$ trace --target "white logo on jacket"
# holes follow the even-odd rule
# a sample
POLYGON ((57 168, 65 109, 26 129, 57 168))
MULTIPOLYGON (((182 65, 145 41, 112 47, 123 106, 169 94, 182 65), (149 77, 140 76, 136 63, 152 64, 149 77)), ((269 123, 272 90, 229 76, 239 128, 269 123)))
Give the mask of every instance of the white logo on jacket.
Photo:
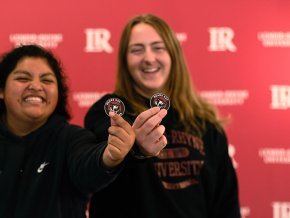
POLYGON ((48 162, 43 162, 39 167, 37 170, 38 173, 42 173, 45 167, 46 166, 50 163, 48 162))

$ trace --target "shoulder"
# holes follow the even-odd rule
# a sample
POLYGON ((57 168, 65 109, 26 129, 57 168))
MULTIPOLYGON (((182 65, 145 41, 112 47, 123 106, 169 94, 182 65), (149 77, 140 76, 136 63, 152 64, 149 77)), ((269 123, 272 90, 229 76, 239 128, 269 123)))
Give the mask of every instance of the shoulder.
POLYGON ((208 121, 206 121, 206 131, 205 135, 212 135, 216 137, 226 137, 226 134, 224 128, 219 128, 214 124, 208 121))
POLYGON ((89 130, 78 125, 68 123, 64 126, 63 130, 63 134, 67 137, 66 138, 69 143, 73 143, 85 141, 90 141, 95 142, 96 140, 96 136, 90 131, 89 130))
POLYGON ((105 95, 94 103, 89 109, 86 114, 85 117, 85 123, 88 120, 92 120, 90 119, 95 118, 96 115, 100 115, 100 112, 103 116, 104 115, 106 114, 103 114, 104 110, 104 105, 106 101, 110 98, 114 96, 113 94, 107 94, 105 95))
POLYGON ((86 133, 90 134, 91 132, 83 127, 82 127, 79 125, 74 124, 70 123, 66 123, 64 127, 64 130, 67 131, 68 134, 81 133, 86 133))
POLYGON ((65 137, 71 137, 75 135, 82 134, 92 134, 88 130, 84 128, 79 125, 74 124, 70 123, 63 117, 59 115, 56 114, 52 116, 48 121, 39 131, 40 133, 42 132, 47 135, 57 135, 65 137), (51 132, 50 133, 50 134, 47 133, 51 132))
POLYGON ((216 150, 220 150, 226 151, 228 146, 228 141, 226 133, 224 129, 218 128, 213 124, 209 122, 207 122, 206 125, 206 129, 205 133, 203 137, 203 140, 205 144, 205 146, 211 149, 216 150))

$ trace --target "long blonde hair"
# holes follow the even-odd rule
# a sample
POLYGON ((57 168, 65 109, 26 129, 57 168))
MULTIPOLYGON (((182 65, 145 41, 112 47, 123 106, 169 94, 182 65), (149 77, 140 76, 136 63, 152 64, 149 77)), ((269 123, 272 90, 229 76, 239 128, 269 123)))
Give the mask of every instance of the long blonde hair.
POLYGON ((205 132, 206 121, 207 121, 213 124, 219 129, 221 129, 223 121, 218 118, 215 108, 202 99, 193 86, 189 71, 179 42, 176 37, 175 33, 173 31, 165 21, 158 17, 150 14, 143 14, 135 17, 129 21, 123 30, 119 44, 118 57, 118 64, 117 77, 115 89, 117 94, 127 99, 134 111, 136 115, 147 109, 146 107, 140 98, 136 97, 136 90, 134 90, 134 81, 130 74, 127 63, 127 54, 130 37, 131 32, 134 26, 140 23, 144 23, 150 25, 156 30, 163 40, 171 58, 172 64, 171 71, 163 93, 169 97, 171 101, 171 106, 177 111, 179 120, 182 122, 186 130, 194 128, 200 136, 205 132))

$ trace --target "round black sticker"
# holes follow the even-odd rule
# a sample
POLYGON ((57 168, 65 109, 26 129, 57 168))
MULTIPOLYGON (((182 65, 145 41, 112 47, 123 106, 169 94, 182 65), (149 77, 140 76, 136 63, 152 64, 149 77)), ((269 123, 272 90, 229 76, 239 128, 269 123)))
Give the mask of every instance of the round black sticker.
POLYGON ((161 109, 165 109, 168 110, 170 106, 170 102, 169 98, 165 95, 161 93, 157 93, 153 95, 150 100, 150 106, 153 107, 157 106, 161 109))
POLYGON ((109 115, 110 110, 111 111, 121 116, 125 113, 125 106, 124 104, 120 99, 116 98, 111 98, 107 100, 104 105, 104 109, 107 115, 109 115))

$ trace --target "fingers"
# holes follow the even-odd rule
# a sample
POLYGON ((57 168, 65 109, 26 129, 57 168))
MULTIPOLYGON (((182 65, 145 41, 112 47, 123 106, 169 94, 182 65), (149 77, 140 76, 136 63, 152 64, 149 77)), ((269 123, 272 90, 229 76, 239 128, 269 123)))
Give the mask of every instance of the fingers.
POLYGON ((139 147, 142 152, 146 155, 151 156, 155 156, 159 154, 161 150, 165 147, 167 143, 167 139, 164 135, 165 131, 165 127, 163 125, 159 125, 164 117, 166 116, 167 110, 154 107, 143 112, 138 116, 132 126, 120 116, 111 111, 109 114, 111 121, 111 125, 108 130, 109 134, 108 141, 108 145, 105 150, 103 154, 103 162, 106 167, 113 167, 117 165, 122 161, 133 146, 135 140, 139 147))
POLYGON ((153 152, 149 155, 155 156, 158 156, 161 151, 167 144, 167 139, 163 134, 156 143, 155 146, 155 151, 151 151, 153 152))
POLYGON ((164 136, 165 131, 165 127, 162 125, 158 125, 158 126, 154 128, 151 132, 146 135, 143 134, 139 132, 136 133, 136 140, 138 144, 145 146, 152 144, 159 140, 159 137, 160 139, 163 134, 164 136))
POLYGON ((162 136, 164 135, 165 131, 165 127, 162 125, 157 126, 153 131, 151 131, 147 136, 147 138, 152 138, 152 141, 156 141, 157 140, 162 136))
POLYGON ((125 142, 121 140, 118 137, 110 135, 107 147, 106 147, 102 158, 104 166, 108 168, 112 168, 116 166, 122 162, 125 157, 131 149, 133 145, 134 141, 134 137, 130 136, 128 138, 125 142))
POLYGON ((135 131, 140 133, 146 136, 147 135, 158 125, 159 125, 162 120, 166 115, 167 114, 167 110, 163 109, 161 110, 157 107, 153 108, 152 108, 140 114, 136 119, 132 126, 135 131))
POLYGON ((150 134, 145 137, 141 138, 142 137, 136 137, 136 141, 140 149, 144 155, 149 156, 154 156, 158 155, 163 148, 167 145, 167 139, 165 135, 164 136, 165 131, 165 127, 163 125, 159 125, 161 126, 156 127, 150 134))
POLYGON ((154 107, 152 108, 151 108, 145 111, 138 115, 136 119, 135 120, 134 125, 133 123, 134 128, 140 128, 148 119, 157 114, 160 110, 160 108, 158 107, 154 107))
POLYGON ((110 112, 109 115, 111 119, 111 125, 114 126, 118 126, 124 129, 128 134, 131 133, 132 129, 131 125, 126 121, 119 115, 113 112, 110 112))
POLYGON ((164 147, 167 143, 167 139, 164 135, 165 131, 165 127, 163 125, 159 125, 164 117, 166 116, 167 112, 167 110, 158 108, 159 107, 154 107, 143 112, 138 116, 132 126, 135 132, 136 136, 136 142, 143 154, 147 155, 148 156, 154 156, 160 152, 164 147))
POLYGON ((113 139, 116 140, 115 138, 116 138, 121 142, 125 143, 130 138, 131 134, 132 136, 135 135, 133 130, 132 130, 128 132, 123 128, 118 126, 110 126, 108 130, 110 142, 114 141, 113 140, 113 139))
POLYGON ((135 141, 135 133, 132 127, 120 116, 114 113, 109 113, 109 115, 111 119, 112 126, 108 129, 109 134, 108 139, 108 143, 107 147, 106 147, 102 157, 103 163, 107 168, 111 168, 117 165, 121 162, 122 162, 125 157, 131 149, 135 141))

